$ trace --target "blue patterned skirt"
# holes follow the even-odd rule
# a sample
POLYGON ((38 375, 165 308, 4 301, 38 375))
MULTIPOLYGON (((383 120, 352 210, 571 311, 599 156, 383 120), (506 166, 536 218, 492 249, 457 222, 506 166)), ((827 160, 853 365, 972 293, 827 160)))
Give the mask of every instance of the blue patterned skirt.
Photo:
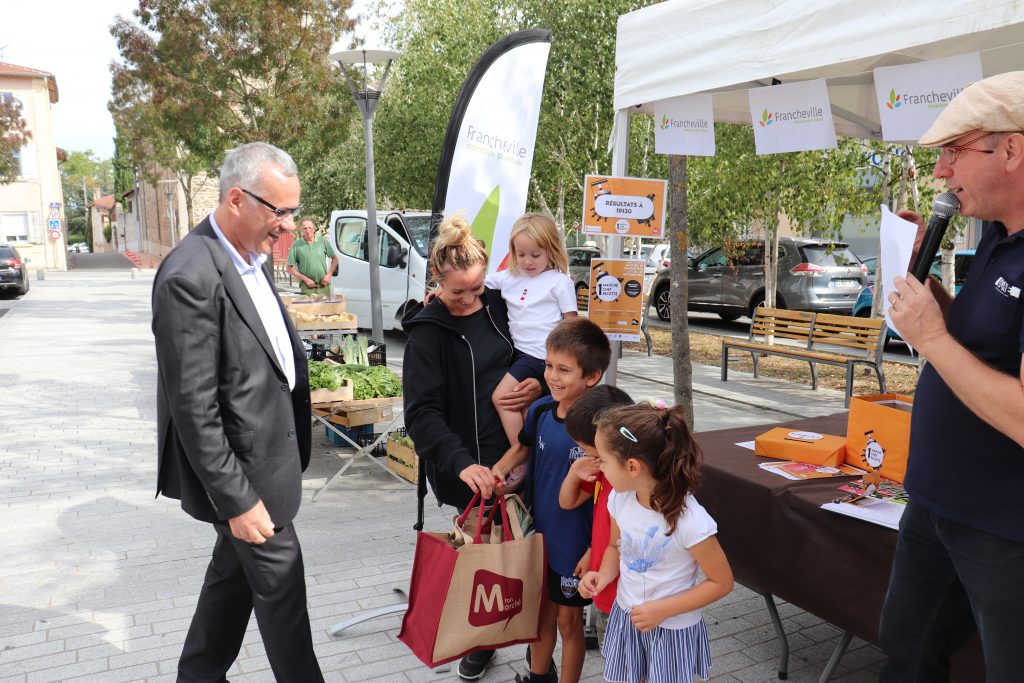
POLYGON ((656 628, 650 632, 642 633, 632 624, 629 613, 615 603, 609 618, 604 644, 602 651, 606 661, 604 675, 608 682, 619 683, 691 683, 695 674, 706 681, 711 665, 710 646, 704 621, 683 629, 656 628))

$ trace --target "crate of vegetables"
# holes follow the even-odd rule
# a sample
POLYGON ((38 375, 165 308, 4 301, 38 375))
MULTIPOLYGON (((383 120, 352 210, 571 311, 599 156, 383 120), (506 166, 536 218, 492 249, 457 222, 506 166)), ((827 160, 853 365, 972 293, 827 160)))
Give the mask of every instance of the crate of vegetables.
POLYGON ((413 441, 406 434, 404 429, 400 429, 391 433, 387 440, 387 467, 403 478, 413 483, 417 483, 419 470, 419 459, 415 451, 413 441))
POLYGON ((286 305, 286 309, 293 322, 298 330, 319 330, 356 329, 357 320, 355 315, 347 312, 347 305, 343 296, 336 299, 325 301, 302 301, 294 300, 286 305))
POLYGON ((309 361, 310 386, 312 393, 321 388, 336 391, 348 385, 351 389, 351 396, 324 401, 310 397, 320 415, 333 422, 347 426, 371 424, 391 419, 394 405, 402 400, 402 387, 400 379, 386 366, 370 366, 350 364, 339 364, 329 361, 309 361))

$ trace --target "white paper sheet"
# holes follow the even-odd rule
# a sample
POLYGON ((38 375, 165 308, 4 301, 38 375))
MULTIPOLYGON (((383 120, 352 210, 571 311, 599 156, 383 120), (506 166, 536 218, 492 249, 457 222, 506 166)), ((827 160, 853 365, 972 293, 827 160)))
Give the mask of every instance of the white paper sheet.
POLYGON ((886 322, 891 329, 899 331, 893 324, 890 315, 890 295, 897 290, 892 279, 897 276, 905 277, 910 268, 910 261, 917 232, 917 225, 898 217, 885 205, 881 205, 881 218, 880 235, 881 253, 880 257, 881 267, 881 277, 875 280, 876 296, 880 285, 883 298, 883 309, 886 322))
POLYGON ((755 441, 748 441, 744 442, 739 442, 734 445, 748 449, 752 451, 755 450, 755 441))
POLYGON ((852 503, 825 503, 821 507, 826 510, 865 521, 895 530, 899 529, 899 524, 905 505, 884 500, 868 497, 852 503))

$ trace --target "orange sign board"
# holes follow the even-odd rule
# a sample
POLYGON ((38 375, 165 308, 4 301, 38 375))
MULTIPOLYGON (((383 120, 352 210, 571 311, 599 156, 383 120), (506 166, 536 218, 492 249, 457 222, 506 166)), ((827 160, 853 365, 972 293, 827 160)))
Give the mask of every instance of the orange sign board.
POLYGON ((594 234, 627 235, 636 237, 663 238, 666 212, 667 184, 666 180, 585 175, 582 232, 594 234))
POLYGON ((591 262, 589 300, 589 319, 596 324, 614 341, 641 341, 641 319, 643 308, 644 259, 606 259, 594 258, 591 262))

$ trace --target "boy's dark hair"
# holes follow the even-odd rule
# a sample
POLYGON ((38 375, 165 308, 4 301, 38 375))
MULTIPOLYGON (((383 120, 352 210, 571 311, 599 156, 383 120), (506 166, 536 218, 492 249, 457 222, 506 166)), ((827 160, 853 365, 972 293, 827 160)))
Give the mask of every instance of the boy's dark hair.
POLYGON ((564 425, 567 433, 576 443, 591 446, 595 444, 596 422, 602 413, 610 408, 623 405, 632 405, 634 402, 626 392, 614 386, 602 384, 588 390, 572 405, 567 414, 564 425))
POLYGON ((572 355, 581 369, 584 376, 605 372, 610 362, 611 354, 610 343, 607 336, 598 325, 585 318, 578 317, 573 319, 564 320, 555 327, 546 340, 546 347, 548 351, 564 352, 572 355))

